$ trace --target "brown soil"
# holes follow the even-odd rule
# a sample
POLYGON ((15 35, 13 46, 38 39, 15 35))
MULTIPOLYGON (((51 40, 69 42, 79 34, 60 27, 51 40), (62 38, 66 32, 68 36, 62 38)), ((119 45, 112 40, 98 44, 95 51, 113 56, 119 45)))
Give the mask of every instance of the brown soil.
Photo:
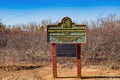
POLYGON ((78 78, 77 77, 77 71, 76 69, 78 68, 74 67, 70 67, 72 68, 65 67, 62 65, 58 65, 58 71, 57 69, 58 73, 58 78, 53 78, 52 69, 52 65, 47 65, 44 67, 28 68, 27 69, 25 68, 24 70, 20 69, 20 70, 9 71, 5 71, 1 69, 0 74, 0 80, 120 80, 120 70, 111 70, 107 68, 103 67, 89 66, 91 67, 83 67, 82 70, 82 79, 78 78))

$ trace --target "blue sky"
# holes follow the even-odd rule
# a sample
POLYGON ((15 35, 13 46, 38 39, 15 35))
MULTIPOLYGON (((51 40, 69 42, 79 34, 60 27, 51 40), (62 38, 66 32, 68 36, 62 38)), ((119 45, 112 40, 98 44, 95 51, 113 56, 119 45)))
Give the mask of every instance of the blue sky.
POLYGON ((120 0, 0 0, 0 18, 4 24, 10 25, 17 24, 23 24, 31 22, 39 23, 40 22, 43 20, 51 20, 53 22, 59 21, 64 17, 66 16, 71 17, 74 22, 86 21, 95 20, 100 17, 108 16, 109 14, 113 14, 115 13, 119 15, 120 11, 120 0))

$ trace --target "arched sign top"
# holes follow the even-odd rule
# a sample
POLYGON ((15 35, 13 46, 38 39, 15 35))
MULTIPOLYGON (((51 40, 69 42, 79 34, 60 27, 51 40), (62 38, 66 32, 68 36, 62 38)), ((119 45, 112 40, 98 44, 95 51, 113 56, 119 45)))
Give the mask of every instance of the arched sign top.
POLYGON ((76 25, 74 22, 73 24, 71 18, 67 17, 65 17, 60 21, 62 22, 56 25, 47 25, 47 41, 50 43, 86 43, 86 38, 87 26, 82 24, 76 25))
POLYGON ((61 22, 62 23, 62 27, 65 28, 71 28, 72 26, 72 22, 71 18, 67 17, 64 17, 61 22))

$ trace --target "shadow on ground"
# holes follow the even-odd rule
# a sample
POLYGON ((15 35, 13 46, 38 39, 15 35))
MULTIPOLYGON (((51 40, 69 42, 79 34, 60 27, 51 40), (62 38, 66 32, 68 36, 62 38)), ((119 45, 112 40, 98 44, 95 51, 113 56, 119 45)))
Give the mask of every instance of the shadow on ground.
POLYGON ((0 69, 7 71, 12 71, 10 70, 14 71, 25 70, 29 70, 39 68, 43 67, 38 65, 39 66, 19 66, 13 65, 15 66, 4 66, 0 67, 0 69))
POLYGON ((85 76, 80 78, 85 79, 99 78, 120 78, 120 76, 85 76))
MULTIPOLYGON (((88 79, 101 78, 120 78, 120 76, 84 76, 80 78, 82 79, 88 79)), ((80 77, 71 76, 73 77, 56 77, 59 78, 78 78, 80 77)))

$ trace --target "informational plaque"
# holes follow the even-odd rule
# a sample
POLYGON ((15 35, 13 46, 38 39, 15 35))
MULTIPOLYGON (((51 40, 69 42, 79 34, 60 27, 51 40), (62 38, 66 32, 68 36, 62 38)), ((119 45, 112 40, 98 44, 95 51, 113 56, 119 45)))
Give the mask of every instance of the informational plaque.
POLYGON ((50 43, 86 43, 86 27, 88 26, 84 25, 77 25, 74 23, 72 23, 72 20, 68 17, 66 17, 62 19, 61 23, 60 23, 57 25, 48 25, 47 28, 47 41, 50 43))
POLYGON ((77 49, 77 45, 75 44, 57 44, 56 47, 57 51, 56 49, 57 57, 76 57, 77 56, 76 53, 77 49))

